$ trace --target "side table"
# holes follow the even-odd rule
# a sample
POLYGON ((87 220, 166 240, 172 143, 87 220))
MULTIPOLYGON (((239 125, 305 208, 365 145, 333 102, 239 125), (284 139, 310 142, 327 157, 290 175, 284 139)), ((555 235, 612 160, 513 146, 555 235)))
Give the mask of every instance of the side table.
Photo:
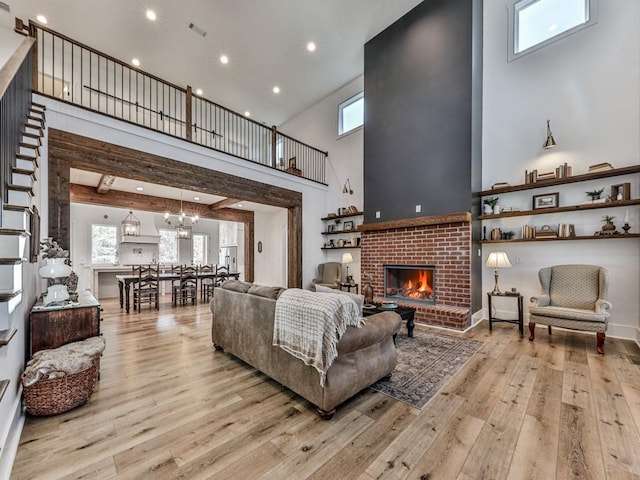
POLYGON ((351 292, 351 288, 355 288, 355 293, 359 295, 359 284, 357 283, 349 283, 341 282, 340 285, 340 290, 345 290, 346 288, 346 291, 351 292))
POLYGON ((497 294, 490 292, 486 294, 488 298, 489 322, 490 331, 492 331, 492 324, 496 322, 503 322, 517 324, 519 327, 520 334, 523 335, 523 297, 521 294, 503 293, 497 294), (492 297, 509 298, 517 299, 518 319, 500 319, 495 317, 494 314, 492 302, 492 297))

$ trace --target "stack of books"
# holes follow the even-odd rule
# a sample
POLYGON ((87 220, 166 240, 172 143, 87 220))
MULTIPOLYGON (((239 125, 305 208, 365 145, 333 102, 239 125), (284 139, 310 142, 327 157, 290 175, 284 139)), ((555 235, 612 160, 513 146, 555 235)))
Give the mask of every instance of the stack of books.
POLYGON ((544 173, 538 174, 537 179, 538 181, 554 179, 557 177, 557 172, 548 172, 544 173))
POLYGON ((591 165, 588 169, 588 172, 591 173, 610 170, 614 168, 611 164, 607 162, 591 165))
POLYGON ((556 238, 558 237, 557 233, 553 230, 549 230, 539 229, 535 231, 535 238, 556 238))
POLYGON ((555 175, 556 173, 556 178, 562 178, 571 177, 572 175, 572 168, 570 165, 569 167, 567 163, 565 163, 556 168, 555 175))
POLYGON ((558 235, 556 235, 560 238, 568 238, 575 237, 575 235, 576 237, 574 224, 565 224, 561 223, 558 227, 558 235))
POLYGON ((525 184, 536 183, 538 178, 538 170, 536 169, 530 172, 526 170, 525 171, 525 184))
POLYGON ((535 227, 524 225, 522 228, 522 238, 525 239, 529 239, 536 238, 536 231, 535 227))

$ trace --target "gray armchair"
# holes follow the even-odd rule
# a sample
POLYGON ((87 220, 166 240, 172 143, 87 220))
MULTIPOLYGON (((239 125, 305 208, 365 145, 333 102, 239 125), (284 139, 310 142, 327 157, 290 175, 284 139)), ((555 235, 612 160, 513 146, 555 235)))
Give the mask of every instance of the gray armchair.
POLYGON ((597 340, 597 350, 598 354, 604 354, 605 333, 608 323, 609 311, 612 305, 607 299, 608 291, 608 274, 605 268, 592 265, 559 265, 551 267, 544 268, 539 271, 539 279, 542 291, 541 295, 531 298, 531 305, 529 309, 529 317, 530 341, 534 340, 536 323, 546 324, 550 335, 552 326, 575 330, 592 331, 596 332, 597 340))
POLYGON ((312 280, 312 283, 315 291, 315 285, 320 285, 335 289, 339 289, 339 285, 341 280, 341 272, 342 264, 338 262, 326 262, 318 265, 318 276, 312 280))

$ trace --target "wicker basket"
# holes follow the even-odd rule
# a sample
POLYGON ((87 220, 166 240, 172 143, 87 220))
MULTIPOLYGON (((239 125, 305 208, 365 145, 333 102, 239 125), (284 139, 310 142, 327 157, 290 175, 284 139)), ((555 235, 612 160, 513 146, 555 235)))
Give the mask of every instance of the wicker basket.
POLYGON ((96 356, 90 367, 76 373, 59 378, 40 380, 32 385, 24 387, 24 400, 27 413, 38 416, 55 415, 72 409, 85 403, 93 392, 97 384, 100 361, 100 357, 96 356))

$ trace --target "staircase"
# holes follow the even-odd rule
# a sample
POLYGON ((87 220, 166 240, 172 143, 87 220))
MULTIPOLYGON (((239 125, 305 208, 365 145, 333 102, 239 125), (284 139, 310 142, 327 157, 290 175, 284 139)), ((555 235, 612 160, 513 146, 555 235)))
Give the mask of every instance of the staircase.
MULTIPOLYGON (((27 242, 30 241, 33 227, 31 220, 34 210, 32 203, 39 165, 38 160, 41 154, 41 149, 45 126, 45 106, 32 103, 22 134, 22 138, 16 155, 15 164, 11 169, 11 177, 7 183, 8 202, 2 205, 2 224, 0 228, 0 349, 8 347, 17 330, 13 325, 12 314, 22 300, 23 293, 22 264, 26 262, 27 242)), ((10 381, 0 378, 0 401, 10 381)), ((16 322, 23 326, 23 322, 16 322)))

